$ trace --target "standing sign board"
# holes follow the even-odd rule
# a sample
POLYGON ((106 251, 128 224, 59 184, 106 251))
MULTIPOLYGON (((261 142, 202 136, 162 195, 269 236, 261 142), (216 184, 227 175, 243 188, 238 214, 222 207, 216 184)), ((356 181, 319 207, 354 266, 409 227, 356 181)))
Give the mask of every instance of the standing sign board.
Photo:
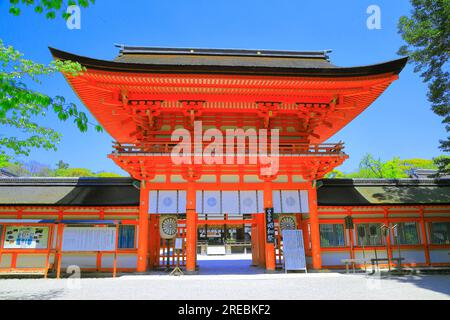
POLYGON ((266 231, 266 242, 269 243, 274 243, 275 241, 275 226, 274 219, 273 214, 274 216, 274 212, 273 208, 266 208, 265 211, 266 231))
POLYGON ((303 239, 302 230, 282 230, 283 246, 284 263, 285 273, 289 270, 303 270, 307 273, 305 252, 303 239))

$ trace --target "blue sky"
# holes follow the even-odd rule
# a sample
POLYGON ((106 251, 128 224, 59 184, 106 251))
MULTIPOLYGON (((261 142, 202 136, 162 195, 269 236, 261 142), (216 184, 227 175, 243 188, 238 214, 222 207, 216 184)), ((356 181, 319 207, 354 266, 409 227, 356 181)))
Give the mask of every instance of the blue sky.
MULTIPOLYGON (((24 8, 20 17, 14 17, 8 13, 8 1, 0 1, 0 39, 24 53, 27 58, 43 63, 49 63, 52 59, 47 47, 52 46, 66 51, 101 59, 113 59, 118 52, 113 43, 154 46, 299 50, 315 50, 332 49, 331 59, 334 64, 341 66, 353 66, 371 64, 398 58, 396 52, 403 42, 397 31, 397 21, 401 15, 408 15, 411 8, 408 0, 370 0, 260 1, 229 0, 201 1, 97 0, 94 6, 82 10, 81 30, 69 30, 62 19, 47 20, 42 16, 34 13, 31 8, 24 8), (369 30, 366 26, 367 6, 377 4, 381 8, 382 30, 369 30)), ((404 158, 429 158, 439 155, 438 140, 446 136, 441 119, 430 110, 430 105, 426 98, 427 87, 408 65, 400 76, 400 80, 394 83, 378 100, 346 127, 336 134, 330 141, 344 141, 350 158, 340 169, 347 172, 357 168, 360 158, 368 152, 385 160, 397 156, 404 158)), ((111 152, 112 138, 106 133, 81 133, 69 123, 59 123, 54 116, 48 116, 43 123, 61 132, 63 136, 57 152, 37 150, 32 152, 29 158, 53 166, 60 158, 74 167, 85 167, 95 171, 109 171, 123 173, 106 155, 111 152)), ((63 95, 66 99, 77 103, 80 109, 86 110, 62 76, 58 75, 44 81, 38 89, 52 96, 63 95)))

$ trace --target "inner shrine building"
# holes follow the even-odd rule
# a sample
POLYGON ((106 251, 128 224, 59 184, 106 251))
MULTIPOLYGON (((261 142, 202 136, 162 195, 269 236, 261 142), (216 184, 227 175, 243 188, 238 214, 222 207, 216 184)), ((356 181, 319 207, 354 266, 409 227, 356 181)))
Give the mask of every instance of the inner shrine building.
POLYGON ((37 255, 46 269, 76 264, 87 270, 115 270, 141 272, 178 265, 190 274, 198 270, 197 255, 230 253, 242 249, 252 254, 252 264, 271 272, 283 267, 283 241, 281 231, 284 227, 302 230, 308 269, 337 268, 344 266, 341 260, 375 255, 388 257, 386 263, 394 265, 397 252, 401 248, 403 256, 402 264, 416 266, 449 265, 450 201, 450 185, 448 180, 352 180, 324 179, 325 175, 348 159, 343 142, 331 142, 334 134, 352 121, 375 101, 399 76, 406 63, 407 58, 367 66, 337 67, 330 62, 329 51, 291 51, 196 49, 120 46, 120 54, 112 61, 94 59, 50 48, 53 58, 78 62, 86 69, 78 76, 64 74, 67 81, 86 107, 114 140, 109 158, 130 174, 131 178, 40 179, 10 178, 0 179, 0 216, 15 221, 3 222, 0 267, 12 269, 22 267, 38 267, 37 255), (117 245, 106 250, 70 248, 71 241, 76 242, 77 232, 86 226, 111 229, 117 245), (8 229, 19 230, 18 226, 46 228, 48 245, 29 249, 27 257, 21 249, 7 245, 8 229), (173 138, 175 132, 186 132, 191 139, 184 144, 188 153, 184 161, 176 161, 173 156, 181 140, 173 138), (260 157, 262 142, 251 138, 254 132, 261 141, 261 132, 266 132, 267 160, 260 157), (213 151, 213 160, 203 157, 215 142, 225 145, 213 151), (231 155, 244 155, 245 161, 217 160, 231 155), (17 192, 15 200, 6 195, 5 188, 17 192), (351 226, 345 223, 345 217, 353 217, 351 226), (383 225, 389 230, 382 235, 383 225))

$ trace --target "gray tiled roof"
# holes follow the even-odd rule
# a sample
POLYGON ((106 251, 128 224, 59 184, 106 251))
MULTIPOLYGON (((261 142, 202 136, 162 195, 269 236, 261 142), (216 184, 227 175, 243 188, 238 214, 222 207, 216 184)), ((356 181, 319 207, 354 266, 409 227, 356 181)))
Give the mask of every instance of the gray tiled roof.
POLYGON ((162 65, 178 65, 229 66, 262 67, 308 68, 335 68, 335 66, 329 62, 328 51, 289 51, 234 49, 213 49, 191 48, 170 48, 148 47, 117 45, 120 49, 120 54, 113 60, 117 62, 162 65))
POLYGON ((133 180, 129 178, 0 178, 0 205, 48 205, 71 206, 133 206, 139 204, 139 192, 133 185, 133 180))
POLYGON ((407 57, 372 65, 352 67, 337 67, 330 63, 328 57, 328 51, 300 51, 248 50, 216 49, 159 48, 149 47, 136 47, 124 46, 118 57, 113 61, 95 59, 66 52, 53 48, 49 48, 55 59, 76 61, 87 68, 115 72, 150 73, 197 74, 255 75, 268 76, 300 76, 345 77, 366 76, 389 73, 399 74, 407 62, 407 57))
POLYGON ((450 179, 351 179, 324 179, 321 186, 318 190, 318 199, 320 205, 385 205, 390 204, 394 205, 409 204, 450 204, 450 179))
MULTIPOLYGON (((0 205, 49 205, 72 206, 139 206, 139 182, 128 178, 0 178, 0 205)), ((398 180, 380 179, 325 179, 319 182, 318 195, 318 203, 323 206, 330 205, 371 205, 394 204, 398 205, 405 204, 450 204, 450 179, 402 179, 398 180)))

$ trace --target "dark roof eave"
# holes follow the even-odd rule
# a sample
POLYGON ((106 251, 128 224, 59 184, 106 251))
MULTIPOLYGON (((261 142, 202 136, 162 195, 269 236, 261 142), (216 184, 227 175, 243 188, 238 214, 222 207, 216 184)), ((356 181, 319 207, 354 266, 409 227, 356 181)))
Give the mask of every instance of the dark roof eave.
POLYGON ((417 179, 410 178, 398 179, 363 179, 325 179, 319 180, 322 182, 322 186, 331 187, 343 187, 374 186, 434 186, 450 186, 450 179, 435 178, 417 179))
POLYGON ((349 77, 366 76, 384 74, 399 74, 407 63, 407 57, 382 63, 367 66, 351 67, 325 68, 291 68, 235 66, 201 65, 161 65, 149 64, 127 63, 95 59, 74 54, 49 47, 52 55, 55 59, 64 60, 69 60, 77 62, 85 67, 104 71, 117 72, 150 73, 208 74, 224 74, 247 75, 274 76, 297 76, 320 77, 349 77))
POLYGON ((321 203, 319 199, 318 204, 318 206, 323 207, 384 207, 388 206, 395 207, 399 207, 422 206, 450 206, 450 202, 439 203, 439 202, 430 203, 420 202, 415 203, 411 202, 405 203, 363 203, 365 204, 357 203, 344 203, 346 204, 338 203, 321 203))

